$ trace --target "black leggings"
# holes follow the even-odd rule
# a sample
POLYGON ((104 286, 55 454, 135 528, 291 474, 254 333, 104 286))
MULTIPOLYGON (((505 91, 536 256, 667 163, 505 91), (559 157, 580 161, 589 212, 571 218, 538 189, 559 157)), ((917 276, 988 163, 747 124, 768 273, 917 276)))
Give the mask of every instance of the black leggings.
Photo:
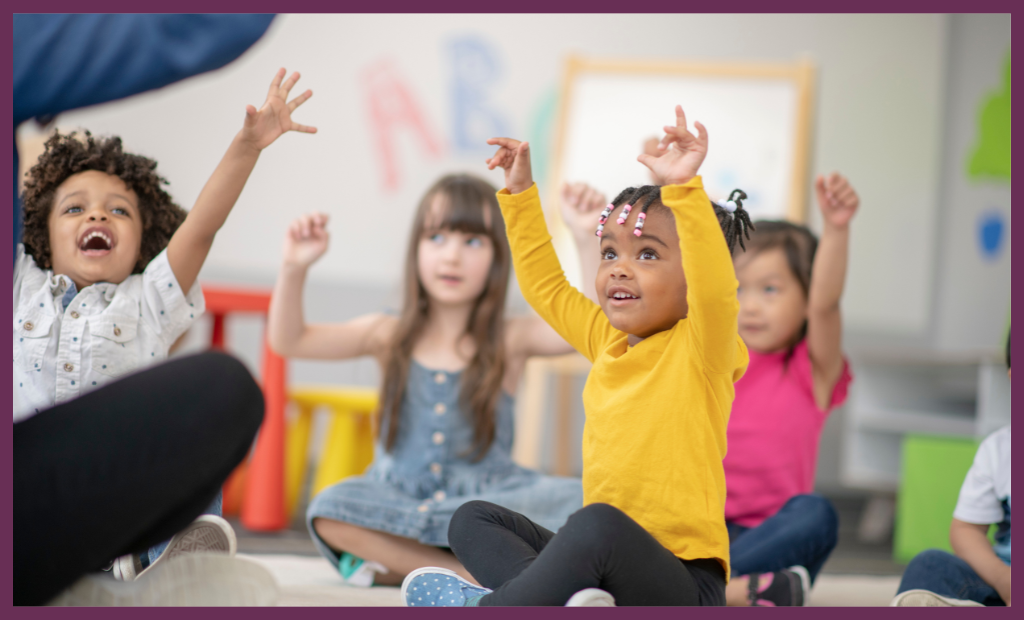
POLYGON ((488 502, 471 501, 459 508, 452 518, 449 529, 449 544, 459 560, 481 585, 494 590, 479 601, 480 606, 539 606, 564 605, 574 593, 587 588, 600 588, 609 592, 620 606, 720 606, 725 604, 725 573, 720 563, 713 559, 683 561, 675 556, 625 513, 607 504, 591 504, 573 514, 557 535, 535 524, 522 515, 488 502))
POLYGON ((14 605, 34 605, 46 602, 87 572, 98 570, 117 556, 146 549, 175 535, 205 510, 235 466, 246 456, 263 416, 263 395, 245 367, 232 357, 218 353, 179 358, 101 388, 14 425, 14 605))

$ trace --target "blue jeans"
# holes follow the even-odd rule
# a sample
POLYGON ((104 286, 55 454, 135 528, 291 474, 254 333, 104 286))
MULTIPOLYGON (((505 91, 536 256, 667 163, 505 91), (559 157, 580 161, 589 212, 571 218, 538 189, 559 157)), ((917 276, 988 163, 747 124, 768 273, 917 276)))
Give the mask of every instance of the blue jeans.
MULTIPOLYGON (((222 516, 222 509, 223 493, 221 490, 207 509, 202 513, 222 516)), ((162 554, 169 544, 170 539, 150 548, 147 552, 150 564, 155 561, 162 554)))
POLYGON ((929 549, 915 556, 905 570, 897 594, 910 590, 922 589, 947 597, 962 600, 971 600, 987 606, 1005 606, 1005 603, 995 589, 982 580, 974 570, 961 558, 941 550, 929 549))
POLYGON ((806 568, 813 582, 837 543, 838 529, 838 518, 832 504, 819 494, 794 496, 774 515, 755 527, 749 528, 727 521, 730 543, 731 568, 733 576, 773 572, 796 565, 806 568))

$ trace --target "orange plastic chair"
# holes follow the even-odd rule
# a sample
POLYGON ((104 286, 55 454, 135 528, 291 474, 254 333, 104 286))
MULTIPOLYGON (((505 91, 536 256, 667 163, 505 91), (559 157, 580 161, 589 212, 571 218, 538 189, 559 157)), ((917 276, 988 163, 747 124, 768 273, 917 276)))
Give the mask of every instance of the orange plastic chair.
POLYGON ((378 405, 379 395, 377 389, 354 387, 330 386, 304 386, 290 390, 290 400, 296 405, 297 415, 288 426, 286 457, 286 506, 288 515, 293 515, 306 479, 313 412, 322 407, 328 410, 334 415, 313 478, 310 493, 311 498, 327 487, 350 476, 362 474, 372 460, 374 447, 372 416, 378 405))
MULTIPOLYGON (((283 529, 289 525, 285 509, 284 478, 285 417, 287 373, 286 360, 272 351, 264 336, 262 368, 262 385, 265 401, 265 414, 250 461, 241 464, 224 485, 224 513, 229 514, 240 507, 241 522, 247 529, 257 531, 271 531, 283 529)), ((228 314, 243 313, 268 314, 272 291, 261 289, 243 289, 202 285, 207 313, 214 317, 210 348, 224 350, 224 319, 228 314)))

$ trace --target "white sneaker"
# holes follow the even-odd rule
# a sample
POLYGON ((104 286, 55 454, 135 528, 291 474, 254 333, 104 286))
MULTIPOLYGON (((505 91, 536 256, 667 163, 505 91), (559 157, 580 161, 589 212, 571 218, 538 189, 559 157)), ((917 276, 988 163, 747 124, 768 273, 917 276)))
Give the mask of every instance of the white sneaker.
POLYGON ((373 586, 376 575, 388 573, 388 569, 379 563, 365 560, 346 552, 340 556, 338 568, 345 585, 356 587, 367 588, 373 586))
POLYGON ((143 575, 131 582, 116 581, 104 573, 91 573, 82 578, 47 604, 55 606, 276 606, 279 596, 278 585, 269 571, 255 562, 221 554, 194 553, 175 557, 154 566, 143 575))
POLYGON ((199 517, 180 532, 174 535, 166 548, 156 560, 145 566, 137 554, 129 554, 118 558, 114 562, 112 570, 115 579, 122 581, 132 581, 147 573, 161 562, 184 554, 201 553, 223 553, 234 557, 237 547, 236 536, 230 524, 220 516, 207 514, 199 517))
POLYGON ((933 592, 921 589, 906 591, 896 596, 889 606, 925 607, 985 607, 982 604, 974 601, 949 598, 939 595, 933 592))
POLYGON ((616 607, 613 595, 603 590, 595 588, 588 588, 575 593, 567 602, 564 606, 595 607, 616 607))

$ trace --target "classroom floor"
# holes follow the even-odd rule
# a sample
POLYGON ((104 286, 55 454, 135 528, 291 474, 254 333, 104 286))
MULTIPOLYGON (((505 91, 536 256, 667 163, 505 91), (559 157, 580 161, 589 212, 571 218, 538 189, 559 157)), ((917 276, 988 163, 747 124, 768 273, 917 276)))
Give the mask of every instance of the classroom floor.
MULTIPOLYGON (((380 587, 365 589, 344 587, 336 570, 320 557, 301 523, 285 531, 270 533, 247 532, 237 521, 232 520, 238 536, 238 556, 258 562, 273 574, 279 585, 279 604, 283 606, 393 606, 402 604, 398 588, 380 587)), ((892 562, 892 542, 875 545, 866 545, 856 541, 856 527, 865 501, 858 498, 831 498, 840 518, 839 543, 819 577, 809 599, 809 606, 887 606, 896 593, 903 567, 892 562)))

